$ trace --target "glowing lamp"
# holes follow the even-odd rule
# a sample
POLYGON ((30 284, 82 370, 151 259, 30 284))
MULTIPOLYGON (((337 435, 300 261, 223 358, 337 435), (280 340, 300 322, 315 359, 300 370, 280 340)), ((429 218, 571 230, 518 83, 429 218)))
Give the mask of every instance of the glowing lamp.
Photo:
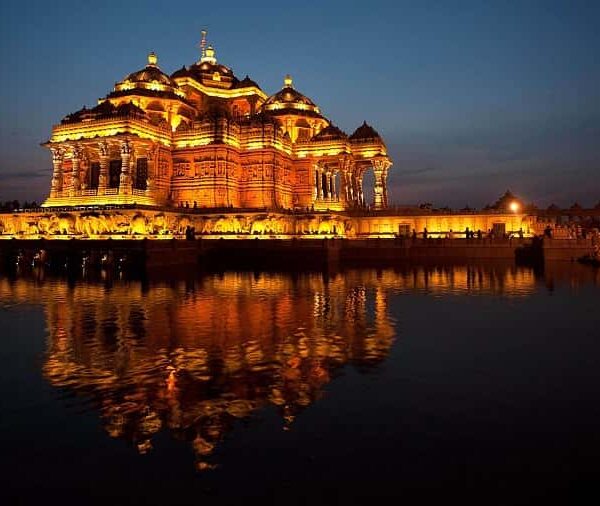
POLYGON ((519 211, 520 207, 519 203, 515 201, 512 201, 509 205, 510 212, 511 211, 515 213, 519 211))

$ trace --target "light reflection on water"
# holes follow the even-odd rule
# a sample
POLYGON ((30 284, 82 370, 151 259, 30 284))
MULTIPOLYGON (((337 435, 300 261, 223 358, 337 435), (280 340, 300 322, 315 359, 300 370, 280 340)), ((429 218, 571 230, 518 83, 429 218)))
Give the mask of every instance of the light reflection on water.
POLYGON ((335 275, 227 272, 168 282, 114 281, 69 281, 47 277, 40 272, 16 279, 0 278, 0 305, 7 309, 16 304, 42 304, 47 324, 47 340, 42 372, 48 383, 66 393, 75 393, 86 401, 85 409, 97 411, 108 436, 130 441, 141 454, 152 450, 154 436, 163 430, 189 442, 195 453, 198 470, 214 467, 213 452, 237 420, 245 419, 267 406, 275 406, 281 418, 281 426, 285 431, 302 411, 320 398, 326 386, 349 364, 361 370, 374 370, 387 358, 399 332, 387 305, 391 295, 422 292, 438 296, 483 295, 527 297, 543 283, 551 291, 555 280, 566 281, 574 288, 580 283, 599 284, 597 270, 554 270, 539 278, 532 269, 492 264, 475 266, 426 267, 418 266, 384 270, 352 270, 335 275))

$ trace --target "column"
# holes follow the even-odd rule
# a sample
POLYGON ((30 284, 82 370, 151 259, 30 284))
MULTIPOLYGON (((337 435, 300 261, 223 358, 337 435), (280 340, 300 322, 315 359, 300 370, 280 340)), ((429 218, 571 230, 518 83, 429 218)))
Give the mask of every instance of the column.
POLYGON ((320 200, 322 196, 321 187, 321 181, 322 183, 321 176, 321 172, 320 168, 317 166, 315 167, 316 179, 316 200, 320 200))
POLYGON ((81 148, 76 145, 72 149, 72 178, 71 187, 69 192, 69 196, 79 196, 81 189, 80 170, 81 152, 81 148))
POLYGON ((108 172, 109 168, 109 149, 108 145, 106 141, 99 142, 99 162, 100 166, 98 186, 98 195, 104 195, 108 186, 108 180, 109 176, 108 172))
POLYGON ((121 168, 119 189, 119 193, 127 195, 132 193, 132 189, 130 169, 130 162, 132 151, 132 146, 130 142, 126 140, 121 143, 121 168))
POLYGON ((339 198, 343 203, 347 202, 348 198, 347 192, 346 175, 346 170, 344 166, 342 166, 342 167, 339 171, 340 182, 339 191, 339 198))
POLYGON ((363 188, 363 173, 360 173, 358 178, 357 179, 357 192, 358 202, 359 206, 363 207, 365 206, 365 202, 363 188))
POLYGON ((82 151, 82 154, 80 162, 80 182, 82 191, 88 189, 89 171, 90 164, 85 152, 82 151))
POLYGON ((391 164, 386 158, 377 158, 373 160, 373 169, 375 177, 374 192, 374 208, 381 209, 386 207, 386 203, 385 188, 387 184, 385 180, 387 177, 387 171, 391 164))
POLYGON ((382 184, 383 182, 383 203, 385 208, 389 207, 388 206, 388 200, 387 179, 389 166, 388 168, 387 166, 383 173, 382 184))
POLYGON ((148 173, 146 185, 147 189, 147 194, 154 198, 155 184, 155 169, 156 167, 155 158, 158 152, 158 149, 155 145, 147 149, 147 167, 148 173))
POLYGON ((351 200, 354 205, 358 205, 358 201, 357 188, 355 171, 350 172, 350 184, 351 196, 351 200))
POLYGON ((51 148, 52 155, 53 173, 51 183, 50 197, 53 198, 60 197, 62 189, 63 181, 62 165, 63 161, 63 150, 60 148, 51 148))

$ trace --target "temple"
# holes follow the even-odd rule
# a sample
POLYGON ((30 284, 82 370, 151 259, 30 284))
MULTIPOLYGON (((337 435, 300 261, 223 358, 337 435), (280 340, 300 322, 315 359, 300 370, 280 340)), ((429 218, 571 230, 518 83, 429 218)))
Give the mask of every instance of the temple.
POLYGON ((93 108, 84 108, 68 115, 53 127, 50 140, 45 145, 52 151, 53 171, 50 194, 43 206, 127 204, 203 208, 344 210, 369 206, 378 210, 387 206, 387 174, 392 164, 381 136, 365 122, 349 136, 334 125, 313 101, 296 89, 290 76, 286 76, 281 90, 269 97, 249 76, 239 79, 228 66, 217 61, 215 48, 207 46, 204 31, 199 60, 168 75, 160 69, 156 53, 150 53, 145 67, 126 76, 93 108), (366 202, 363 187, 364 174, 370 168, 374 174, 373 202, 366 202))
POLYGON ((509 195, 502 204, 486 211, 435 209, 419 206, 390 207, 388 193, 388 173, 392 165, 384 140, 366 121, 349 135, 333 124, 313 101, 298 90, 290 76, 285 77, 282 88, 270 97, 250 77, 238 78, 228 66, 221 64, 203 32, 199 60, 169 75, 161 70, 157 54, 150 52, 145 67, 124 77, 96 106, 73 112, 52 128, 50 139, 42 145, 51 150, 53 167, 49 195, 40 208, 11 210, 0 213, 0 239, 129 238, 167 239, 201 235, 207 238, 387 238, 421 235, 430 238, 467 237, 469 231, 480 231, 479 236, 498 237, 536 233, 536 221, 523 213, 523 205, 509 195), (373 182, 373 188, 363 188, 366 179, 373 182))

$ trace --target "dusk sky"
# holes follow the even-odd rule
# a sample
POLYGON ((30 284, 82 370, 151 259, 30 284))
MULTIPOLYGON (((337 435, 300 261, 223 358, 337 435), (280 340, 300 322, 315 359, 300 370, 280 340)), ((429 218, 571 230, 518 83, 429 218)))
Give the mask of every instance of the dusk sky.
POLYGON ((1 71, 0 106, 0 200, 46 198, 52 170, 49 152, 38 145, 49 138, 52 124, 84 105, 92 106, 128 73, 144 67, 148 51, 156 51, 161 69, 169 73, 198 60, 200 30, 207 27, 209 43, 215 46, 219 62, 230 66, 241 79, 248 73, 268 95, 280 90, 285 73, 293 75, 295 87, 317 103, 326 117, 349 134, 366 119, 384 138, 394 163, 390 177, 391 203, 414 204, 428 201, 437 206, 481 206, 494 201, 508 188, 528 202, 569 206, 575 201, 588 207, 600 200, 600 1, 555 1, 341 2, 314 1, 292 2, 186 2, 174 2, 83 2, 79 1, 25 2, 3 1, 0 10, 1 71))

